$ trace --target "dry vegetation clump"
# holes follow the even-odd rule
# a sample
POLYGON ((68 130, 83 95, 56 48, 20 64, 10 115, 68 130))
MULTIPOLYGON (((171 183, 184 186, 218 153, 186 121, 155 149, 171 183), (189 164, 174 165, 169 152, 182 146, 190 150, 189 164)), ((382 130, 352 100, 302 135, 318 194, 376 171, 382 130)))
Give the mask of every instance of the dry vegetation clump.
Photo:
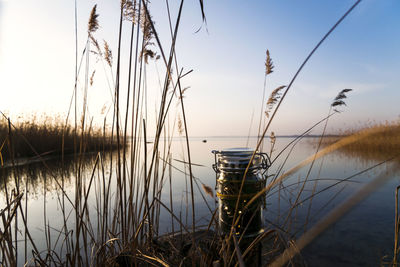
POLYGON ((1 155, 3 163, 8 161, 12 158, 21 158, 43 156, 59 156, 63 154, 70 154, 76 152, 87 152, 102 151, 106 149, 112 149, 116 148, 116 143, 111 141, 100 128, 89 127, 82 132, 79 128, 76 132, 73 127, 69 125, 65 125, 60 118, 54 118, 47 116, 43 116, 40 118, 33 116, 32 118, 17 122, 14 124, 5 119, 0 120, 1 155))
POLYGON ((360 157, 369 160, 384 160, 399 153, 400 149, 400 121, 392 121, 368 126, 355 130, 352 129, 341 132, 338 136, 331 136, 324 138, 323 145, 330 145, 347 136, 353 135, 357 136, 362 132, 366 130, 373 130, 372 134, 365 138, 358 138, 356 142, 347 145, 339 149, 339 151, 350 156, 360 157))

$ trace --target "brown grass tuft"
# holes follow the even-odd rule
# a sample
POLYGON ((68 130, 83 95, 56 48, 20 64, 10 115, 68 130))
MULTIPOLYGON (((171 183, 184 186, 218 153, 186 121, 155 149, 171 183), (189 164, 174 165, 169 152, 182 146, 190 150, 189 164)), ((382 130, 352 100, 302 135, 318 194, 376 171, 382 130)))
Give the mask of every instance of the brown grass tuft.
POLYGON ((97 51, 95 52, 98 53, 101 57, 102 53, 102 52, 97 40, 91 35, 89 37, 93 44, 96 48, 97 51))
POLYGON ((151 19, 150 13, 149 16, 147 16, 146 11, 143 6, 142 10, 143 9, 141 13, 140 24, 142 30, 144 43, 144 47, 146 47, 153 44, 151 41, 154 35, 151 25, 151 22, 148 17, 150 16, 151 19))
POLYGON ((104 40, 104 57, 106 61, 110 67, 112 66, 113 58, 111 49, 110 49, 108 44, 107 41, 104 40))
POLYGON ((271 74, 273 72, 274 66, 272 60, 270 56, 269 50, 267 50, 266 53, 266 58, 265 65, 266 71, 266 75, 271 74))
POLYGON ((97 19, 99 15, 96 13, 97 5, 96 3, 92 9, 89 20, 88 25, 88 31, 89 35, 90 35, 96 31, 99 27, 99 24, 97 19))
POLYGON ((400 122, 396 121, 392 122, 387 122, 383 124, 378 124, 369 126, 365 126, 360 130, 351 129, 341 132, 339 136, 335 136, 324 138, 323 145, 330 145, 338 141, 342 137, 354 135, 355 136, 361 135, 365 130, 374 131, 368 138, 364 138, 341 148, 339 152, 349 156, 355 157, 366 160, 380 161, 396 154, 400 149, 400 122))
POLYGON ((90 86, 92 86, 93 85, 94 77, 96 71, 94 70, 91 75, 90 80, 90 86))
POLYGON ((153 51, 153 50, 145 48, 142 52, 141 54, 141 58, 143 55, 145 63, 148 64, 148 62, 149 58, 153 59, 156 58, 156 52, 153 51))
POLYGON ((202 182, 202 187, 205 193, 211 197, 212 197, 213 199, 214 195, 212 188, 208 186, 203 183, 202 182))
POLYGON ((121 6, 123 9, 123 19, 126 20, 133 22, 135 22, 136 16, 136 0, 135 1, 129 0, 122 0, 121 2, 121 6))
MULTIPOLYGON (((346 105, 344 101, 342 100, 348 97, 345 94, 353 90, 354 89, 343 89, 343 90, 339 92, 339 93, 335 98, 332 104, 331 103, 331 107, 335 107, 339 106, 346 105)), ((336 109, 335 111, 337 111, 336 109)))
POLYGON ((266 114, 267 118, 269 117, 269 113, 273 108, 273 106, 277 103, 281 96, 281 90, 285 88, 287 86, 281 86, 272 91, 272 92, 270 96, 267 101, 267 109, 265 112, 265 116, 266 114))

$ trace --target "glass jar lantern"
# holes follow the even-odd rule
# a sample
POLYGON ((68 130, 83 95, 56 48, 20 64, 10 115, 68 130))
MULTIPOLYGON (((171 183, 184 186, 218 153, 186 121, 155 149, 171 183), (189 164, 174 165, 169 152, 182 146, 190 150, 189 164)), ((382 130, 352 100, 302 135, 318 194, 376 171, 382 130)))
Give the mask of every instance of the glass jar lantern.
POLYGON ((213 167, 217 175, 217 191, 219 215, 219 225, 220 229, 223 234, 229 234, 232 226, 235 214, 236 212, 236 219, 240 214, 239 222, 235 227, 236 235, 246 237, 254 237, 263 232, 263 228, 262 209, 265 204, 265 195, 259 197, 248 207, 244 209, 250 199, 252 198, 265 187, 266 181, 265 174, 270 164, 269 158, 266 154, 257 152, 255 154, 253 149, 245 148, 232 148, 218 151, 214 150, 212 152, 215 156, 215 163, 213 167), (239 208, 235 211, 237 203, 239 208), (242 186, 242 192, 239 191, 242 186), (247 173, 245 174, 247 168, 247 173))

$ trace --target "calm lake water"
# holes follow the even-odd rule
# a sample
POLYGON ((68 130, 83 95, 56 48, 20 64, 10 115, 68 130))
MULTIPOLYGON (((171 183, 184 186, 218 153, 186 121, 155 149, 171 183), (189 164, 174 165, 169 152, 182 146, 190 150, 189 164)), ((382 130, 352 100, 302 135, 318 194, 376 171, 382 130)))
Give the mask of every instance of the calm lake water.
MULTIPOLYGON (((392 179, 376 190, 322 234, 303 250, 302 255, 309 266, 378 266, 385 256, 392 257, 393 250, 395 205, 395 189, 400 183, 398 172, 388 174, 392 179)), ((64 183, 64 188, 70 198, 74 199, 75 180, 66 160, 63 169, 58 161, 47 161, 48 168, 44 168, 42 163, 30 164, 17 169, 17 174, 6 168, 1 170, 0 183, 0 207, 5 207, 5 185, 10 193, 14 186, 14 176, 21 176, 21 189, 26 192, 23 203, 28 212, 27 219, 31 234, 40 251, 46 247, 44 236, 44 220, 50 223, 53 230, 50 234, 54 243, 57 239, 57 230, 62 228, 62 216, 59 205, 60 192, 57 183, 64 183), (27 195, 28 202, 24 202, 27 195)), ((278 225, 298 237, 334 208, 378 175, 387 171, 391 163, 387 163, 339 184, 314 196, 311 201, 305 201, 289 214, 290 207, 295 200, 310 166, 305 166, 299 171, 286 179, 280 186, 271 190, 267 196, 267 206, 263 213, 265 226, 271 228, 278 225)), ((378 162, 348 156, 336 151, 315 162, 301 196, 300 201, 337 182, 372 166, 378 162)), ((235 147, 255 146, 256 138, 224 137, 191 138, 192 162, 201 166, 193 166, 193 173, 199 182, 214 188, 215 184, 215 174, 212 168, 214 161, 213 150, 235 147), (207 139, 206 143, 201 141, 207 139)), ((186 192, 190 192, 186 175, 180 171, 185 171, 185 164, 180 161, 186 161, 184 139, 177 138, 172 141, 173 168, 172 173, 172 184, 174 212, 187 224, 191 224, 191 214, 186 212, 186 192)), ((277 159, 268 171, 268 175, 276 174, 280 169, 284 172, 315 153, 315 139, 305 138, 296 145, 289 155, 286 151, 277 159)), ((215 199, 204 193, 208 207, 196 187, 195 201, 196 205, 196 225, 207 225, 211 216, 211 212, 216 206, 215 199)), ((167 211, 161 209, 160 224, 160 233, 172 231, 171 218, 167 211)), ((24 236, 21 230, 18 243, 19 263, 24 262, 24 236)), ((272 158, 287 144, 293 139, 290 138, 278 138, 272 158)), ((167 178, 161 200, 165 203, 170 204, 169 183, 167 178)), ((92 172, 93 160, 88 159, 82 179, 89 179, 92 172)), ((93 184, 93 192, 89 197, 89 207, 93 208, 96 201, 96 183, 93 184)), ((264 147, 266 152, 270 150, 268 138, 264 147)), ((74 222, 73 218, 68 221, 71 226, 74 222)), ((26 251, 31 251, 29 244, 26 251)), ((95 172, 95 177, 101 174, 95 172)))

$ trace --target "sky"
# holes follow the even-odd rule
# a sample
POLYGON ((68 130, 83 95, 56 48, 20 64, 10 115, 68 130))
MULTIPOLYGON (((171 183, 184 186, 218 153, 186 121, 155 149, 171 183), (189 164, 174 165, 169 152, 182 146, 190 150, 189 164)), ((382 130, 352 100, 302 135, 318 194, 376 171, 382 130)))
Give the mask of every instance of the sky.
MULTIPOLYGON (((185 0, 176 47, 178 64, 186 71, 193 70, 182 82, 184 87, 190 87, 185 93, 184 101, 190 136, 247 136, 249 132, 253 135, 257 133, 261 107, 265 102, 263 97, 265 51, 269 50, 275 67, 273 73, 266 79, 266 94, 281 85, 287 85, 303 61, 318 42, 355 1, 346 0, 306 1, 212 1, 204 0, 207 24, 202 23, 200 8, 198 0, 185 0)), ((326 40, 309 61, 291 88, 270 128, 278 135, 284 135, 301 133, 326 115, 334 97, 344 88, 352 88, 342 112, 331 118, 328 131, 333 133, 350 128, 357 128, 370 124, 400 119, 399 91, 400 77, 400 0, 363 0, 326 40)), ((74 1, 32 0, 0 0, 0 110, 16 121, 20 117, 27 118, 33 114, 65 117, 68 111, 74 86, 75 48, 74 1)), ((82 53, 87 37, 87 23, 91 8, 97 3, 100 27, 95 36, 99 41, 106 40, 114 52, 117 48, 119 13, 119 1, 101 0, 81 0, 77 2, 78 17, 78 54, 82 53)), ((105 115, 100 111, 111 104, 113 74, 91 55, 91 71, 96 69, 95 80, 88 93, 89 111, 95 122, 101 124, 105 115)), ((162 61, 150 61, 147 70, 148 91, 147 95, 148 121, 154 120, 160 96, 159 80, 164 80, 162 61)), ((165 1, 153 0, 149 6, 158 34, 167 51, 170 44, 165 1)), ((123 41, 122 59, 126 63, 129 39, 125 29, 123 41)), ((172 17, 176 19, 178 1, 170 1, 172 17)), ((171 109, 171 122, 176 116, 176 111, 171 109)), ((83 91, 82 79, 77 89, 83 91)))

